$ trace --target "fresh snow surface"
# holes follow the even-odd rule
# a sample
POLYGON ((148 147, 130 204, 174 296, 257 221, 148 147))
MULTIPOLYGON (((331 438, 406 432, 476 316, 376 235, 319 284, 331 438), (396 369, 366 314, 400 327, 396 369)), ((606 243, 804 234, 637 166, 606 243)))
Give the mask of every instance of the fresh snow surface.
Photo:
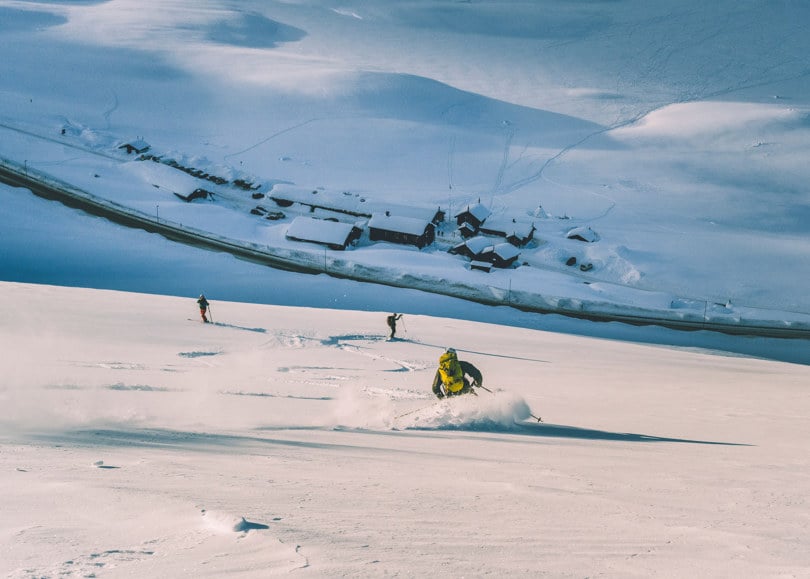
POLYGON ((3 282, 0 298, 8 307, 1 324, 0 490, 4 499, 0 521, 0 571, 7 577, 262 577, 267 576, 548 577, 801 577, 810 569, 808 542, 810 366, 632 344, 436 317, 406 315, 400 323, 400 339, 388 342, 384 313, 211 302, 214 324, 200 323, 194 299, 3 282), (488 392, 439 404, 429 392, 438 357, 448 344, 482 370, 488 392))

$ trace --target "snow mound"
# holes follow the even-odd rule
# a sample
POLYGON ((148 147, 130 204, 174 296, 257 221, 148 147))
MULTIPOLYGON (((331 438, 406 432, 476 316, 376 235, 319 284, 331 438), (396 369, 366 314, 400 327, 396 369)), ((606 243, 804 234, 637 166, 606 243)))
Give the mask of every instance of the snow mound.
POLYGON ((466 396, 438 401, 429 407, 398 417, 395 427, 399 429, 434 429, 496 431, 513 429, 516 424, 530 417, 531 413, 530 408, 523 398, 517 395, 503 392, 496 392, 492 394, 482 393, 478 396, 466 396))
POLYGON ((406 410, 397 401, 403 401, 402 397, 380 396, 369 397, 369 393, 348 388, 338 396, 333 418, 333 428, 340 429, 401 430, 412 429, 433 429, 498 431, 515 429, 516 424, 531 417, 531 410, 523 398, 514 394, 500 391, 490 392, 479 390, 479 396, 470 395, 439 400, 430 395, 419 401, 413 400, 414 409, 406 410))
POLYGON ((216 532, 223 533, 235 532, 240 533, 244 533, 253 530, 269 529, 269 525, 249 521, 244 517, 236 517, 221 513, 217 513, 202 509, 201 513, 207 526, 216 532))

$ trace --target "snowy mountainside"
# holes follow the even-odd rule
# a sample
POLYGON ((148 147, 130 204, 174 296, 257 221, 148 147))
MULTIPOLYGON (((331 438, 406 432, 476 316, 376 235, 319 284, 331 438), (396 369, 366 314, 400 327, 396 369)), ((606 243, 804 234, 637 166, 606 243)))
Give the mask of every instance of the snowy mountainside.
MULTIPOLYGON (((105 155, 115 143, 142 137, 164 155, 213 172, 234 172, 269 185, 283 183, 416 206, 446 208, 449 214, 480 199, 497 217, 534 220, 540 206, 553 219, 538 226, 537 247, 524 250, 521 262, 570 274, 569 258, 591 268, 583 281, 616 283, 672 296, 680 301, 809 312, 801 280, 810 275, 806 212, 807 93, 799 54, 806 52, 807 39, 797 28, 808 13, 804 5, 747 3, 686 4, 514 2, 507 9, 489 2, 426 2, 396 6, 374 2, 334 5, 307 2, 175 3, 146 10, 130 0, 101 3, 2 3, 4 39, 3 90, 1 155, 19 164, 87 188, 103 184, 104 195, 126 196, 144 212, 170 220, 174 205, 124 188, 121 178, 104 182, 109 166, 81 159, 73 145, 78 141, 105 155), (564 217, 600 232, 599 243, 573 246, 561 238, 564 217)), ((244 238, 264 240, 279 238, 253 221, 209 208, 215 219, 244 238)), ((200 209, 185 208, 180 222, 198 220, 200 209)), ((387 255, 388 262, 411 257, 387 255)))

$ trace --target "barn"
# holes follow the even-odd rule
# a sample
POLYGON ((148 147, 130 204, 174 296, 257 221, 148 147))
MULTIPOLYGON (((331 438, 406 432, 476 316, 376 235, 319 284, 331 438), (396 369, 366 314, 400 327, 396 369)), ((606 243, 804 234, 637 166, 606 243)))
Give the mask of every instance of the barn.
POLYGON ((329 220, 315 219, 310 217, 298 216, 293 221, 288 228, 286 234, 287 239, 320 244, 335 250, 344 250, 351 244, 359 239, 362 233, 362 229, 356 225, 329 220))
POLYGON ((435 226, 431 221, 424 219, 396 216, 392 216, 386 212, 373 215, 368 224, 370 241, 383 241, 401 244, 413 245, 421 249, 434 242, 435 236, 435 226))

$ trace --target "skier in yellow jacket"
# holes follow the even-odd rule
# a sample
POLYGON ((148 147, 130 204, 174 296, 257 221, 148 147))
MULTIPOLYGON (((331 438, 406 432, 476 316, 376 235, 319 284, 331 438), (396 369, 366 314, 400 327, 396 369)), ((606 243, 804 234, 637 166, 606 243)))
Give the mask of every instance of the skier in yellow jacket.
POLYGON ((439 398, 471 393, 475 394, 474 387, 482 387, 483 381, 482 374, 476 367, 469 363, 458 359, 456 351, 452 348, 448 348, 439 358, 439 367, 434 378, 432 389, 434 394, 439 398))

